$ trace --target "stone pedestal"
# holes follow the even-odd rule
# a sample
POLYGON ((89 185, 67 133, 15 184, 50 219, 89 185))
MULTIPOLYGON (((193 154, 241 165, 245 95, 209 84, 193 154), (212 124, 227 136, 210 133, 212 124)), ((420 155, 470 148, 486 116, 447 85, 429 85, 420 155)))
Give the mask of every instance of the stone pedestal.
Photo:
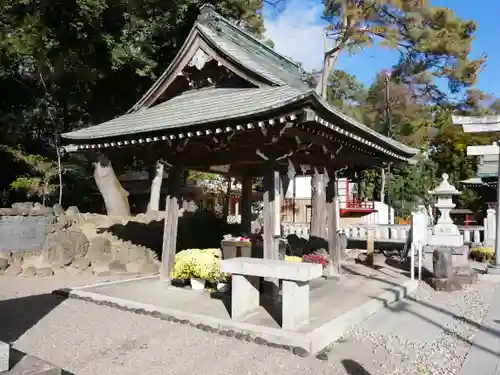
POLYGON ((433 251, 433 273, 435 278, 443 279, 444 278, 449 278, 453 276, 452 257, 452 252, 450 248, 438 248, 433 251))
POLYGON ((431 284, 438 290, 445 290, 449 291, 454 290, 461 289, 462 285, 473 283, 477 279, 477 275, 470 266, 468 257, 469 253, 469 247, 464 244, 463 237, 458 228, 453 222, 450 216, 450 212, 455 206, 452 197, 461 194, 455 187, 449 184, 447 174, 443 174, 443 179, 439 186, 429 193, 437 197, 437 204, 434 206, 439 209, 441 215, 437 223, 433 229, 433 233, 428 238, 428 245, 423 247, 424 258, 423 267, 433 271, 434 276, 431 280, 431 284))
POLYGON ((454 246, 440 245, 442 246, 434 245, 423 246, 423 254, 424 256, 423 267, 430 271, 434 271, 433 270, 432 256, 435 250, 443 248, 451 250, 452 264, 453 268, 468 267, 469 265, 469 261, 468 257, 469 251, 469 247, 466 245, 458 246, 454 246))

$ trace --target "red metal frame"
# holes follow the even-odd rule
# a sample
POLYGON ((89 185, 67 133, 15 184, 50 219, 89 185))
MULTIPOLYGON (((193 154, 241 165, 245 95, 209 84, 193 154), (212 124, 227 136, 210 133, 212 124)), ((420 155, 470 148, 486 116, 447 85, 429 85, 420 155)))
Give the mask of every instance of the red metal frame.
POLYGON ((351 182, 348 178, 346 181, 346 207, 340 209, 340 214, 343 215, 347 213, 352 213, 356 212, 363 213, 368 213, 375 212, 375 206, 373 201, 366 201, 359 199, 355 198, 351 199, 349 197, 349 185, 351 182))

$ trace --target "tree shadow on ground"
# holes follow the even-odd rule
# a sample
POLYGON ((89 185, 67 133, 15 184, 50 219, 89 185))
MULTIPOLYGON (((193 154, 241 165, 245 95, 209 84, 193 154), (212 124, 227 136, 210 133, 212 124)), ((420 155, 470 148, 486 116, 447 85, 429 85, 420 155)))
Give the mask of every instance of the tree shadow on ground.
MULTIPOLYGON (((441 329, 448 334, 467 344, 477 347, 484 351, 496 356, 500 355, 500 352, 492 350, 492 349, 473 342, 472 339, 462 337, 451 329, 433 321, 433 320, 407 308, 408 303, 401 301, 394 303, 389 303, 385 300, 378 297, 373 298, 383 303, 384 307, 395 313, 406 312, 416 316, 425 321, 441 329)), ((500 331, 478 323, 470 319, 426 302, 418 300, 410 296, 406 296, 406 299, 412 302, 446 315, 453 317, 455 320, 464 322, 481 331, 487 332, 493 336, 500 337, 500 331)), ((385 283, 391 286, 397 286, 401 287, 401 284, 384 279, 371 275, 370 276, 364 275, 353 270, 348 270, 348 272, 368 279, 375 280, 385 283)), ((393 292, 398 299, 401 294, 395 290, 393 292)), ((402 287, 405 289, 405 295, 407 295, 408 291, 406 287, 402 287)))
POLYGON ((66 299, 62 296, 51 294, 42 294, 0 301, 0 341, 7 343, 11 343, 17 340, 26 332, 66 299))
MULTIPOLYGON (((197 248, 201 249, 208 248, 219 248, 224 235, 229 234, 236 236, 242 235, 240 224, 229 224, 212 212, 200 210, 195 212, 185 212, 179 219, 177 231, 177 252, 184 249, 197 248)), ((108 232, 114 235, 123 241, 128 241, 135 245, 144 246, 155 252, 159 260, 161 260, 163 240, 164 220, 159 220, 146 223, 131 221, 124 225, 120 224, 115 224, 107 228, 99 228, 98 233, 108 232)))
POLYGON ((354 360, 346 359, 347 360, 342 360, 341 362, 344 367, 346 371, 349 375, 371 375, 364 367, 354 360))

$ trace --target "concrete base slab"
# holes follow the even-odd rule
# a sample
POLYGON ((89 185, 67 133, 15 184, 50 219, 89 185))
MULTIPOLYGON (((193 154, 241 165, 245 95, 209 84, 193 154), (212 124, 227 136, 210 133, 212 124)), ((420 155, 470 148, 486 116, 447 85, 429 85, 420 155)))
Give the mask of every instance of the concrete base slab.
POLYGON ((486 268, 486 273, 490 275, 500 275, 500 266, 494 265, 489 265, 487 269, 486 268))
POLYGON ((204 293, 194 292, 188 289, 174 287, 161 281, 158 276, 76 288, 64 292, 71 298, 77 298, 138 313, 150 315, 157 318, 191 325, 203 330, 238 338, 242 340, 288 349, 299 355, 318 353, 331 343, 342 337, 347 330, 357 325, 377 311, 402 298, 417 288, 418 283, 396 273, 392 276, 361 265, 348 266, 340 281, 332 281, 320 279, 311 282, 310 294, 311 298, 309 322, 292 330, 281 329, 279 320, 280 306, 269 306, 263 297, 258 308, 237 319, 231 319, 231 300, 228 293, 204 293))
POLYGON ((472 273, 469 275, 457 275, 447 279, 431 278, 430 281, 432 287, 437 290, 442 291, 452 291, 461 290, 464 285, 469 285, 475 283, 477 280, 477 273, 472 273))

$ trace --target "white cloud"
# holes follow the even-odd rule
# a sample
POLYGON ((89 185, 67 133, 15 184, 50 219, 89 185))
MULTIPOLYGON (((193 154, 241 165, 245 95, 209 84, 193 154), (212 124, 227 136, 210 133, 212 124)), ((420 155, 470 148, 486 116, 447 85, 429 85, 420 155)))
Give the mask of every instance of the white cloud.
POLYGON ((322 2, 311 0, 288 0, 284 11, 276 15, 271 13, 274 17, 266 17, 265 24, 267 37, 274 42, 276 51, 297 61, 302 63, 305 70, 321 69, 323 61, 324 41, 323 37, 324 33, 324 25, 321 21, 321 17, 323 10, 323 6, 322 2))

